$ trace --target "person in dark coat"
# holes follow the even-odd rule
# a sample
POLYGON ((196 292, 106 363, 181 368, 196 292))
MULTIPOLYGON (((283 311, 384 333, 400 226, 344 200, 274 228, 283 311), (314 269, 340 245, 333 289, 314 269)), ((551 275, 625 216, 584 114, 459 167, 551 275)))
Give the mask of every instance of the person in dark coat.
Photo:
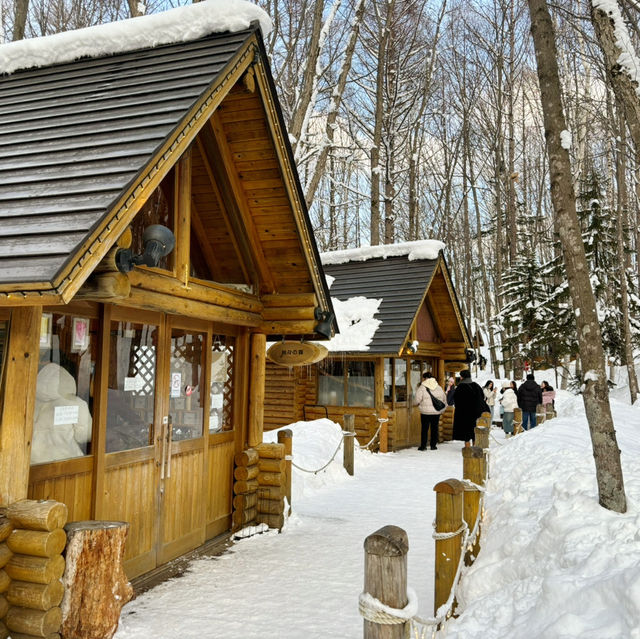
POLYGON ((475 440, 475 429, 476 421, 486 407, 483 390, 478 384, 471 379, 471 374, 469 370, 462 370, 460 373, 460 381, 453 396, 455 409, 454 413, 453 430, 453 439, 467 442, 475 440))
POLYGON ((526 380, 519 388, 517 393, 518 397, 518 404, 522 411, 522 425, 524 430, 528 430, 536 426, 536 411, 537 405, 542 404, 542 391, 540 386, 535 381, 534 374, 527 374, 526 380))

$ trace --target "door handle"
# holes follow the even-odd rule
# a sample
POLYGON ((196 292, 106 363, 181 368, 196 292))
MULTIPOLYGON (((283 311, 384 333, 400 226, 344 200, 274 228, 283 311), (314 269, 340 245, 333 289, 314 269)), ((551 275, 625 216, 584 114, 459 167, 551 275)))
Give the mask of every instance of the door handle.
POLYGON ((167 419, 167 468, 166 477, 170 479, 171 473, 172 446, 172 417, 170 414, 167 419))
POLYGON ((164 416, 162 420, 161 443, 161 463, 160 461, 161 468, 160 475, 160 479, 164 479, 165 475, 165 442, 167 435, 166 433, 169 420, 167 416, 164 416))

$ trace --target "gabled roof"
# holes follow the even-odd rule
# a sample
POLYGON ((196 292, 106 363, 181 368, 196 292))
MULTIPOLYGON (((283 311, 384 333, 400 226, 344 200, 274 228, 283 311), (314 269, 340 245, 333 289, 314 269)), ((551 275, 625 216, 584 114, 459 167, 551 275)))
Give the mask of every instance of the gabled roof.
POLYGON ((426 297, 435 275, 439 272, 447 286, 450 300, 457 317, 456 328, 461 340, 470 343, 442 253, 436 253, 436 257, 430 259, 424 256, 433 255, 433 250, 418 252, 427 244, 420 242, 391 245, 386 252, 380 254, 385 256, 371 258, 357 251, 353 253, 354 261, 345 261, 349 256, 349 251, 322 254, 323 266, 326 274, 335 279, 330 286, 331 296, 342 301, 355 297, 364 297, 382 300, 375 316, 381 323, 375 332, 366 352, 378 354, 399 354, 404 349, 409 332, 426 297))
MULTIPOLYGON (((268 265, 273 275, 264 293, 315 293, 322 308, 331 308, 309 219, 270 72, 258 22, 246 21, 244 30, 209 34, 190 41, 181 35, 171 43, 108 54, 97 45, 97 56, 62 62, 65 56, 52 56, 57 65, 28 67, 0 77, 0 301, 20 297, 67 303, 131 221, 149 195, 202 130, 194 157, 201 158, 202 140, 212 139, 215 125, 238 197, 242 197, 245 217, 235 227, 244 228, 258 260, 268 265), (269 170, 261 170, 263 160, 249 161, 234 149, 234 139, 252 136, 262 145, 254 151, 269 162, 269 170), (233 122, 234 111, 241 102, 252 105, 243 120, 250 117, 254 122, 233 122), (243 79, 250 74, 251 91, 242 91, 243 79)), ((228 246, 217 245, 221 258, 234 250, 228 224, 212 218, 221 205, 213 201, 211 210, 200 212, 212 219, 206 230, 210 243, 224 234, 228 246)), ((221 24, 238 22, 230 0, 225 3, 202 3, 172 10, 176 12, 228 11, 221 24)), ((133 27, 117 23, 79 31, 81 56, 91 49, 91 29, 128 32, 133 27)), ((18 43, 0 46, 0 72, 14 69, 4 49, 18 43)), ((187 32, 202 32, 202 23, 185 20, 187 32)), ((176 33, 173 19, 164 19, 169 37, 176 33)), ((147 28, 143 42, 150 42, 157 33, 147 28)), ((39 43, 25 40, 23 47, 39 49, 39 43)), ((158 15, 125 21, 148 20, 155 25, 158 15)), ((234 0, 240 9, 250 4, 234 0)), ((50 37, 73 37, 68 33, 50 37)), ((204 172, 201 161, 196 170, 204 172)))

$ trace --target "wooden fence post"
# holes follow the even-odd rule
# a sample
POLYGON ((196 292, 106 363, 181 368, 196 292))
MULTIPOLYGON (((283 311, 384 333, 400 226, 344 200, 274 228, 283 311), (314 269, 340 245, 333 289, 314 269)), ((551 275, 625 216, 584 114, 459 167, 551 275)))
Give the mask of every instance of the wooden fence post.
MULTIPOLYGON (((476 446, 472 447, 466 447, 462 449, 463 463, 463 478, 479 486, 484 486, 486 479, 486 453, 482 448, 476 446)), ((463 501, 463 511, 464 519, 468 526, 470 531, 472 531, 479 515, 479 508, 481 493, 477 488, 473 488, 465 485, 465 489, 463 501)), ((466 554, 465 561, 466 565, 470 565, 472 558, 476 558, 479 550, 479 539, 477 538, 472 549, 466 554)))
POLYGON ((488 427, 477 425, 475 428, 475 446, 479 447, 482 449, 489 448, 489 436, 490 432, 488 427))
POLYGON ((386 453, 388 452, 388 410, 383 408, 381 410, 378 419, 380 424, 379 443, 379 452, 386 453))
POLYGON ((285 494, 288 504, 288 515, 291 515, 292 509, 291 501, 292 497, 292 438, 293 434, 290 429, 283 429, 278 432, 278 443, 284 444, 285 450, 285 460, 286 464, 285 477, 285 494))
POLYGON ((456 479, 448 479, 433 486, 436 493, 436 503, 435 534, 460 532, 456 535, 447 539, 435 539, 435 579, 434 614, 448 600, 453 584, 461 554, 462 528, 462 519, 464 484, 456 479))
POLYGON ((536 426, 541 424, 545 422, 546 415, 545 410, 545 406, 541 404, 540 404, 536 406, 536 426))
POLYGON ((517 407, 514 410, 514 436, 522 432, 522 412, 521 408, 517 407))
MULTIPOLYGON (((365 558, 364 592, 370 595, 391 608, 402 609, 408 604, 407 593, 407 567, 408 537, 404 530, 395 526, 387 525, 367 537, 364 542, 365 558)), ((404 639, 406 635, 406 629, 409 622, 394 624, 380 624, 364 619, 364 639, 404 639)))
POLYGON ((351 477, 354 475, 354 469, 355 427, 355 414, 346 414, 343 416, 344 430, 351 434, 343 436, 343 464, 345 469, 351 477))
POLYGON ((554 413, 554 409, 552 404, 548 404, 545 406, 546 416, 546 420, 550 420, 551 419, 555 416, 554 413))

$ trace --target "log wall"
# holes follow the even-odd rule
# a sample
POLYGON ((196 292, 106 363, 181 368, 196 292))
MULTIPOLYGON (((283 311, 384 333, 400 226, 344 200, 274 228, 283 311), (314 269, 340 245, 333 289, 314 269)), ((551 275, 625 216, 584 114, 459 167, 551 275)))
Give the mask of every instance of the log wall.
POLYGON ((0 518, 0 565, 6 559, 3 572, 8 579, 0 580, 0 612, 4 611, 4 620, 0 624, 0 634, 7 630, 13 637, 45 637, 58 636, 62 620, 61 603, 64 593, 64 587, 61 581, 65 568, 65 561, 62 555, 67 538, 63 527, 68 519, 68 510, 65 504, 51 500, 45 501, 22 500, 10 505, 6 510, 6 519, 0 518))
POLYGON ((259 472, 257 478, 258 483, 257 498, 257 523, 265 523, 271 528, 283 529, 284 521, 284 500, 286 493, 286 476, 285 445, 280 443, 262 443, 256 449, 259 456, 258 464, 259 472))
POLYGON ((257 506, 258 477, 259 471, 258 466, 259 456, 256 448, 250 448, 235 455, 233 512, 232 521, 232 530, 236 531, 256 523, 257 506))
POLYGON ((284 367, 268 361, 266 367, 264 414, 264 430, 273 430, 304 419, 303 406, 316 403, 316 383, 317 371, 314 366, 290 367, 284 367))

